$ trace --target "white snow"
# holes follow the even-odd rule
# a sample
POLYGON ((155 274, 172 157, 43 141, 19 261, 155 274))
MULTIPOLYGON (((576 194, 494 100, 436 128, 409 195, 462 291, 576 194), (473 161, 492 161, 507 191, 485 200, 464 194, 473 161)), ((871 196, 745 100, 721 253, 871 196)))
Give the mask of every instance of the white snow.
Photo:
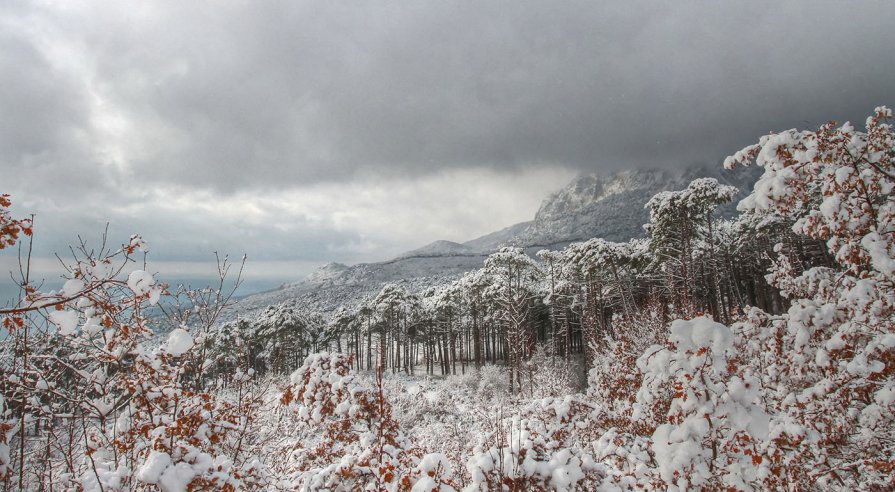
POLYGON ((84 289, 85 285, 84 281, 80 279, 70 279, 65 282, 62 288, 62 292, 64 297, 68 298, 73 297, 79 293, 84 289))
POLYGON ((157 484, 161 475, 171 464, 171 458, 167 453, 156 451, 152 451, 147 459, 137 471, 136 477, 139 481, 150 484, 157 484))
POLYGON ((886 240, 877 233, 873 232, 864 237, 861 242, 862 246, 866 249, 872 260, 874 268, 890 278, 895 277, 895 252, 889 250, 889 245, 886 240))
POLYGON ((158 481, 159 488, 164 492, 185 492, 188 485, 197 474, 193 467, 189 463, 180 462, 172 467, 168 467, 160 477, 158 481))
POLYGON ((73 334, 77 329, 79 319, 79 315, 77 311, 67 310, 60 311, 54 311, 49 314, 49 320, 59 328, 59 334, 65 336, 73 334))
POLYGON ((172 330, 162 348, 167 353, 176 357, 181 355, 191 349, 194 344, 194 341, 192 337, 187 331, 182 328, 177 328, 172 330))
POLYGON ((129 274, 127 282, 128 287, 138 296, 144 295, 150 292, 155 283, 153 276, 148 272, 141 270, 135 270, 129 274))
POLYGON ((700 317, 692 320, 677 320, 672 322, 669 339, 681 350, 696 350, 702 347, 711 348, 713 352, 719 353, 729 349, 733 339, 733 335, 729 328, 719 323, 715 322, 710 317, 700 317))

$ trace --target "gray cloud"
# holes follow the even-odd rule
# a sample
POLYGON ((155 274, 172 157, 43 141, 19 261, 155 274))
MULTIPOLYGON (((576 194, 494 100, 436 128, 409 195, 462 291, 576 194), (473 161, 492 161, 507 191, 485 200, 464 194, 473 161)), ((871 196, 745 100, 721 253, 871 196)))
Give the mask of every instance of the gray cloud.
MULTIPOLYGON (((881 2, 849 3, 847 16, 840 2, 745 3, 738 5, 697 3, 604 5, 594 2, 358 2, 306 2, 214 4, 159 2, 139 7, 99 5, 84 10, 28 12, 54 28, 34 33, 30 41, 66 43, 88 63, 68 75, 81 78, 34 85, 7 71, 7 76, 36 88, 32 96, 51 84, 58 98, 66 91, 89 90, 107 106, 91 108, 94 117, 107 111, 127 122, 124 133, 94 137, 118 140, 124 165, 138 179, 232 190, 249 185, 287 186, 323 180, 348 179, 360 171, 425 173, 448 167, 512 168, 541 162, 589 170, 622 165, 666 165, 719 159, 760 132, 831 118, 858 118, 891 96, 893 30, 889 26, 895 7, 881 2)), ((35 147, 34 128, 49 118, 57 128, 86 110, 66 107, 81 98, 77 95, 28 111, 13 144, 35 147)), ((33 58, 45 65, 32 47, 12 45, 17 67, 33 58)))

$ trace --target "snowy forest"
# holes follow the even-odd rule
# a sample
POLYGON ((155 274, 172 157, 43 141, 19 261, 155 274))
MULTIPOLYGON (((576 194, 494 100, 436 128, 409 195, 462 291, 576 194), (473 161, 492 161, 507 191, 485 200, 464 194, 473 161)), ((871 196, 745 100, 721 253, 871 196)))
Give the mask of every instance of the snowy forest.
POLYGON ((732 219, 718 216, 717 207, 732 200, 737 190, 712 178, 697 179, 684 189, 659 193, 649 200, 646 238, 617 243, 598 238, 532 254, 510 244, 491 254, 480 268, 450 282, 414 292, 398 284, 384 285, 378 295, 331 312, 317 312, 295 301, 272 305, 257 314, 222 319, 241 274, 241 262, 219 258, 220 284, 197 290, 164 284, 164 274, 148 274, 150 237, 104 238, 102 244, 77 243, 63 262, 66 281, 59 291, 43 291, 30 276, 27 252, 33 224, 9 211, 15 196, 0 197, 0 248, 21 248, 21 296, 17 304, 0 310, 4 331, 0 357, 0 490, 372 490, 376 491, 687 490, 891 490, 895 485, 895 144, 889 108, 878 107, 861 128, 832 122, 815 129, 772 133, 725 159, 724 167, 759 166, 763 173, 732 219))

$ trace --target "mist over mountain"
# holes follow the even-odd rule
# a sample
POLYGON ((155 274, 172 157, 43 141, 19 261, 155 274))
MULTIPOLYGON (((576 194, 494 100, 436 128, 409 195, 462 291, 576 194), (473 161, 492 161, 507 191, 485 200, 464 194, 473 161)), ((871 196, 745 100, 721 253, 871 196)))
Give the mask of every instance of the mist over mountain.
POLYGON ((702 165, 670 170, 636 169, 580 176, 563 188, 547 197, 531 222, 520 223, 504 230, 507 234, 495 233, 464 243, 488 251, 508 243, 525 248, 539 247, 558 249, 570 243, 598 237, 611 241, 621 242, 644 235, 643 225, 649 221, 649 213, 643 206, 655 193, 684 189, 694 178, 715 177, 720 183, 734 186, 742 190, 732 202, 721 207, 720 212, 723 217, 735 214, 736 203, 750 191, 759 174, 756 168, 726 170, 718 166, 702 165))
POLYGON ((562 189, 546 197, 532 221, 519 223, 463 243, 439 240, 399 255, 392 260, 348 266, 337 263, 328 263, 299 282, 284 284, 280 289, 247 296, 229 311, 244 313, 257 311, 269 305, 291 300, 308 305, 322 312, 331 312, 344 304, 354 303, 367 296, 374 296, 386 282, 402 284, 415 291, 456 278, 464 273, 481 267, 488 254, 505 245, 520 246, 532 255, 539 249, 560 249, 571 243, 597 237, 620 242, 645 235, 643 225, 650 219, 644 204, 656 193, 684 189, 694 178, 711 177, 742 190, 733 200, 719 209, 721 217, 735 214, 736 203, 750 191, 761 169, 743 168, 731 171, 717 166, 700 165, 679 169, 635 169, 579 176, 562 189))

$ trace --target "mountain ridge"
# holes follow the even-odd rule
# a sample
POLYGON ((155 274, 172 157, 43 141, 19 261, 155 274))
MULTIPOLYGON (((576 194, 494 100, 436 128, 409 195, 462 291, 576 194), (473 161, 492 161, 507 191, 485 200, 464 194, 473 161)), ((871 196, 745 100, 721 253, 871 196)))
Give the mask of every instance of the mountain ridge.
POLYGON ((395 258, 398 259, 408 257, 445 256, 449 256, 458 255, 458 256, 481 253, 481 251, 477 251, 473 248, 464 244, 446 240, 438 240, 411 251, 400 254, 395 258))

